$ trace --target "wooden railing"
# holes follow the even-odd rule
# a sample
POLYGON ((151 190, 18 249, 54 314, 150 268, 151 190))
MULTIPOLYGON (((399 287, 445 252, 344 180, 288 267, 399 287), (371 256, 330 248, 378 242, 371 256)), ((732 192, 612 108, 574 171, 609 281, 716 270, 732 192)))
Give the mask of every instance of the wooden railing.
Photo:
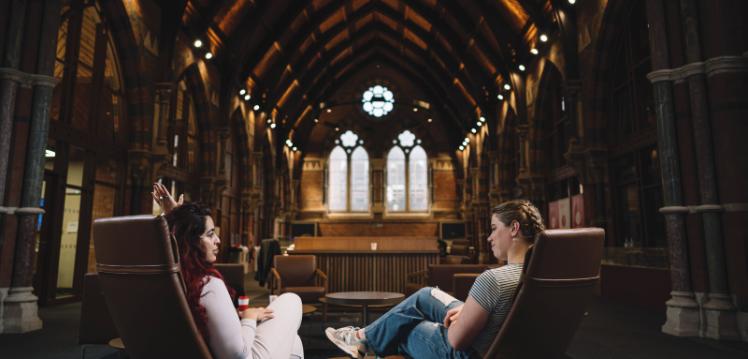
POLYGON ((407 274, 427 268, 428 264, 438 263, 439 257, 437 242, 435 237, 300 237, 295 240, 295 250, 289 254, 313 254, 317 256, 318 267, 328 275, 329 292, 350 291, 383 291, 404 292, 407 274), (377 250, 372 250, 371 243, 377 243, 377 250))

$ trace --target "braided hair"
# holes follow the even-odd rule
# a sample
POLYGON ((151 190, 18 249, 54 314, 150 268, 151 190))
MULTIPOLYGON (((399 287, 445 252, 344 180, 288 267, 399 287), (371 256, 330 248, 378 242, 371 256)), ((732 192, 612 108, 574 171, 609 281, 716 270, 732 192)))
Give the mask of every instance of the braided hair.
POLYGON ((546 229, 542 217, 538 209, 529 200, 514 200, 501 203, 491 211, 504 225, 509 226, 513 221, 517 221, 520 226, 520 232, 525 239, 532 243, 536 235, 546 229))

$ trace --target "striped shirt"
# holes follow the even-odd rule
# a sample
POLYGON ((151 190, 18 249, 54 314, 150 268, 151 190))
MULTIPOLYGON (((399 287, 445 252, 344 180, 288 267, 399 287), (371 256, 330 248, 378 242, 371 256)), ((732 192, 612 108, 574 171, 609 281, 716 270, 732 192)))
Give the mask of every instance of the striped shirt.
POLYGON ((482 273, 476 280, 469 293, 469 295, 489 313, 489 318, 484 328, 476 338, 472 345, 475 350, 483 356, 488 350, 499 330, 505 318, 511 307, 515 292, 517 288, 522 270, 522 264, 509 264, 498 268, 490 269, 482 273))

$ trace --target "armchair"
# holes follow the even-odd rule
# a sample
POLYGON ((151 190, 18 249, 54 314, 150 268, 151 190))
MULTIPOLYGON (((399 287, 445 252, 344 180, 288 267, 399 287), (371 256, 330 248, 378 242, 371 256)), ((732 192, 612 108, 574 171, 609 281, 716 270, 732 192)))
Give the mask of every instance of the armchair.
POLYGON ((276 255, 274 258, 274 266, 271 270, 272 281, 271 288, 271 294, 277 290, 279 295, 286 292, 292 292, 298 294, 301 298, 303 303, 318 302, 320 297, 322 297, 328 292, 328 280, 327 276, 324 272, 317 268, 316 257, 313 255, 276 255))
POLYGON ((581 228, 577 229, 549 230, 539 233, 532 251, 526 256, 524 272, 513 304, 497 336, 491 346, 485 358, 562 358, 581 321, 588 304, 593 299, 600 277, 600 269, 605 231, 600 228, 581 228))
POLYGON ((214 266, 219 272, 223 276, 224 280, 227 285, 235 290, 237 295, 245 295, 246 290, 245 287, 245 279, 244 264, 240 263, 215 263, 214 266))
POLYGON ((426 270, 411 273, 407 275, 406 290, 406 295, 410 295, 419 289, 425 286, 431 286, 438 287, 448 293, 452 294, 454 290, 453 276, 457 273, 481 273, 490 267, 484 264, 429 264, 426 270))
POLYGON ((187 303, 182 276, 179 267, 179 258, 175 240, 170 237, 166 221, 162 216, 140 215, 133 216, 98 219, 93 224, 93 235, 96 248, 97 271, 101 290, 116 330, 121 337, 129 356, 133 358, 190 358, 211 359, 212 355, 196 326, 187 303))

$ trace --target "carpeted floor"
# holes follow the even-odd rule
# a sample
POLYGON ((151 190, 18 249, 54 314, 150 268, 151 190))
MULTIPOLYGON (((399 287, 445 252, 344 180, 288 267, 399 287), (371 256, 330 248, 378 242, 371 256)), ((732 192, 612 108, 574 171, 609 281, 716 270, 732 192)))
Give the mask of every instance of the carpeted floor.
MULTIPOLYGON (((589 313, 584 319, 568 351, 571 357, 579 359, 642 359, 657 358, 700 359, 704 358, 717 359, 748 359, 748 343, 738 342, 720 342, 712 340, 673 337, 661 333, 659 328, 664 321, 664 312, 638 308, 619 304, 596 301, 589 309, 589 313)), ((0 334, 0 359, 66 359, 81 358, 85 348, 85 358, 127 358, 126 354, 107 347, 98 345, 81 347, 77 343, 80 302, 43 308, 39 311, 45 325, 42 330, 20 335, 0 334)), ((351 311, 329 313, 328 322, 323 323, 321 313, 317 312, 305 316, 299 332, 305 349, 306 358, 311 359, 345 356, 325 339, 323 329, 328 326, 360 325, 360 313, 351 311)), ((253 281, 247 282, 253 306, 267 304, 267 292, 253 281)), ((371 318, 376 318, 379 314, 374 313, 371 318)))

